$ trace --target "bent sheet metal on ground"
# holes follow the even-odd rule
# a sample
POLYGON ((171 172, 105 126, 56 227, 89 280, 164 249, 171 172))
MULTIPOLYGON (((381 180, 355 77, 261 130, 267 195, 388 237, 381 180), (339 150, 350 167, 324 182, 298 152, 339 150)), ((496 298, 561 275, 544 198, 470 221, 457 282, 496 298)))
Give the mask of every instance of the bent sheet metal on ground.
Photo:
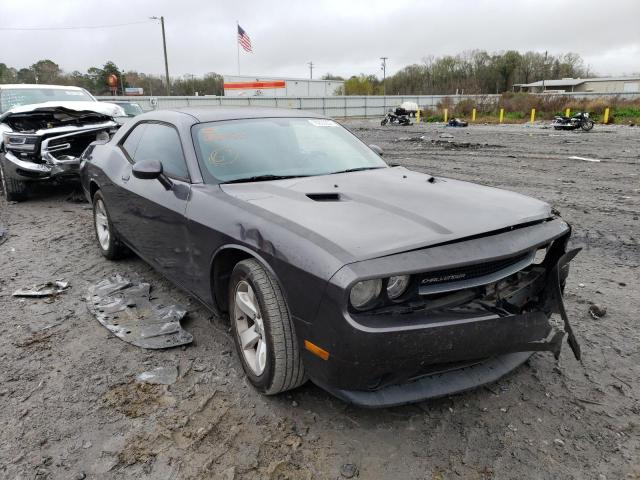
POLYGON ((180 322, 187 312, 185 308, 175 305, 164 306, 151 303, 150 298, 150 285, 136 278, 132 279, 117 274, 89 287, 87 301, 88 308, 96 317, 99 322, 120 339, 140 347, 150 349, 158 349, 172 347, 191 343, 193 338, 190 333, 182 329, 180 322))

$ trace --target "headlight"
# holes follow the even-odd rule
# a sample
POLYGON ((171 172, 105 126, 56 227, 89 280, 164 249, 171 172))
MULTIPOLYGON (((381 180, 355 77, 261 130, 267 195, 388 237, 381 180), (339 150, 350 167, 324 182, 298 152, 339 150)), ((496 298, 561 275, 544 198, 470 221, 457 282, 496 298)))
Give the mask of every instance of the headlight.
POLYGON ((350 294, 350 301, 352 306, 357 309, 363 309, 375 299, 379 296, 382 286, 382 281, 378 278, 373 280, 367 280, 356 283, 352 288, 350 294))
POLYGON ((39 136, 31 136, 20 134, 16 134, 5 132, 3 135, 3 141, 6 148, 10 150, 31 151, 35 151, 39 136))
POLYGON ((406 275, 399 276, 394 276, 389 278, 387 284, 387 294, 390 300, 394 300, 401 296, 406 290, 409 284, 410 277, 406 275))

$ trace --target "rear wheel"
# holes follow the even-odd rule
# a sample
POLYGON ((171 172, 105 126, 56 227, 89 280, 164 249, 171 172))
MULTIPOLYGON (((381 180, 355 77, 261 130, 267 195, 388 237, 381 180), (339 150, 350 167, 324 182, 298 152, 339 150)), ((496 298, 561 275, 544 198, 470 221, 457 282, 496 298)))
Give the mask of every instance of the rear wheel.
POLYGON ((301 358, 298 342, 285 300, 277 280, 255 259, 248 259, 240 262, 235 266, 231 278, 229 292, 229 306, 231 325, 237 350, 245 372, 252 385, 264 394, 272 395, 301 386, 306 380, 301 358))
POLYGON ((26 200, 28 193, 28 183, 9 177, 6 172, 5 165, 6 159, 5 161, 4 155, 0 155, 0 180, 2 184, 2 188, 7 201, 21 201, 26 200))
POLYGON ((93 201, 94 225, 97 241, 102 255, 111 260, 114 260, 122 257, 127 253, 127 249, 118 239, 114 229, 106 207, 102 193, 98 191, 94 194, 93 201))

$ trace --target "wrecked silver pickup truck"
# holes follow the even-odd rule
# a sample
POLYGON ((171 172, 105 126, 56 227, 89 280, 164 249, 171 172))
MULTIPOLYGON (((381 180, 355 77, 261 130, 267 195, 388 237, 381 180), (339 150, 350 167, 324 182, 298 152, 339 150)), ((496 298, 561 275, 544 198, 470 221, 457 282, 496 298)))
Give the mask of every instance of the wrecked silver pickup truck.
POLYGON ((2 137, 0 144, 0 175, 4 192, 8 201, 20 201, 26 199, 30 183, 35 182, 55 182, 77 179, 81 154, 90 143, 97 140, 109 140, 121 125, 114 119, 125 116, 122 108, 116 105, 91 101, 53 101, 15 107, 0 115, 0 130, 2 137))

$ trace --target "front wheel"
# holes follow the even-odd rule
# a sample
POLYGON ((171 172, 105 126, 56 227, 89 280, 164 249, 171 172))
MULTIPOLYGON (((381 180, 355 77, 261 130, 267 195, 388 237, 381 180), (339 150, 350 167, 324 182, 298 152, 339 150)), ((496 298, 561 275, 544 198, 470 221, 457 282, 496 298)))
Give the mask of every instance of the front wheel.
POLYGON ((5 160, 3 155, 0 153, 0 181, 2 185, 2 189, 7 201, 22 201, 27 199, 28 193, 28 185, 27 183, 8 176, 5 169, 4 164, 5 160))
POLYGON ((581 127, 583 131, 589 131, 593 128, 594 124, 595 123, 591 120, 585 120, 587 121, 583 121, 581 127))
POLYGON ((107 209, 102 193, 98 190, 93 197, 93 207, 94 227, 97 241, 102 255, 108 259, 113 260, 123 257, 127 253, 127 249, 118 239, 107 209))
POLYGON ((301 386, 306 380, 297 339, 287 305, 277 280, 256 259, 247 259, 238 263, 232 272, 229 291, 229 312, 235 344, 245 372, 252 385, 264 394, 272 395, 301 386))
POLYGON ((385 126, 388 122, 388 120, 389 119, 385 118, 381 121, 381 126, 385 126))

